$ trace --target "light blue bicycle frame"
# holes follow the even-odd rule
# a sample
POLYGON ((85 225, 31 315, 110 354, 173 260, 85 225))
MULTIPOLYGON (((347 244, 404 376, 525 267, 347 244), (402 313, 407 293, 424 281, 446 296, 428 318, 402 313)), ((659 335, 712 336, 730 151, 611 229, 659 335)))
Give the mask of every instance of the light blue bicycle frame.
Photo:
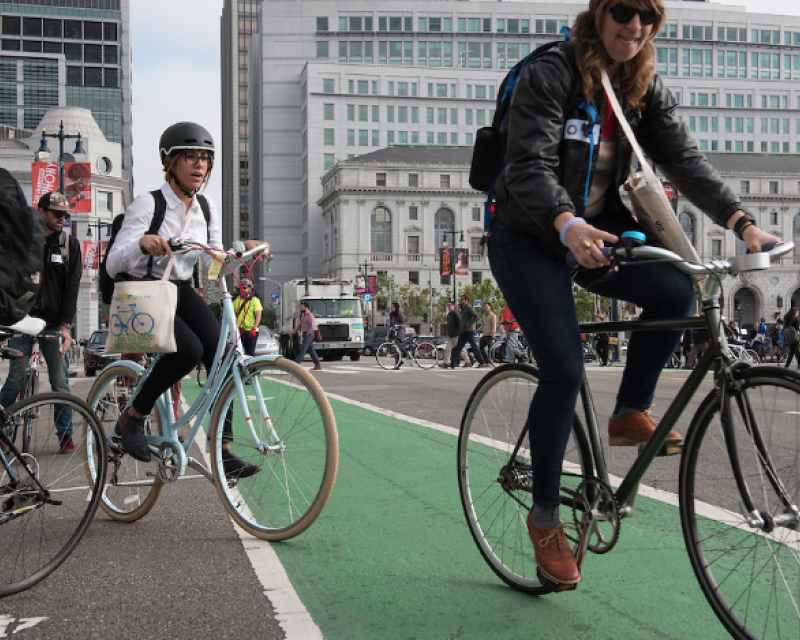
MULTIPOLYGON (((184 475, 187 465, 211 480, 213 475, 202 463, 188 456, 186 452, 193 442, 205 419, 219 398, 220 392, 232 374, 243 416, 257 449, 263 453, 269 450, 278 451, 284 448, 272 425, 260 385, 254 384, 252 388, 263 420, 267 424, 273 443, 262 443, 253 427, 242 379, 242 370, 247 371, 248 366, 262 362, 274 362, 279 355, 248 357, 244 354, 238 330, 232 299, 223 277, 221 281, 223 310, 220 335, 213 363, 205 385, 195 401, 186 413, 176 421, 174 417, 171 389, 161 395, 157 401, 163 436, 147 435, 148 444, 159 449, 162 457, 171 451, 177 458, 178 475, 184 475), (178 440, 178 430, 189 423, 193 423, 184 443, 178 440)), ((160 356, 156 356, 146 371, 139 363, 127 360, 117 362, 108 366, 127 365, 141 376, 124 410, 128 408, 160 356)), ((210 451, 210 432, 207 433, 206 451, 210 451)))

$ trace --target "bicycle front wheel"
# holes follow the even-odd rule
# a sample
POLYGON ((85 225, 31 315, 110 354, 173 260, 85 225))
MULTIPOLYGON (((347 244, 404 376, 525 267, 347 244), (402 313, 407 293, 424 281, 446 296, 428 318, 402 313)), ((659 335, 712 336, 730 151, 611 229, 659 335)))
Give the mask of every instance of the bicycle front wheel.
MULTIPOLYGON (((472 535, 482 555, 491 568, 502 580, 515 589, 533 594, 550 592, 538 579, 533 546, 529 538, 525 520, 532 505, 531 489, 532 472, 527 423, 531 400, 538 386, 538 376, 535 369, 527 365, 510 364, 494 370, 482 379, 471 395, 462 419, 458 445, 458 478, 462 505, 472 535)), ((576 416, 563 464, 562 487, 577 489, 582 476, 592 475, 591 452, 582 426, 576 416)), ((562 503, 569 503, 562 491, 562 503)))
POLYGON ((268 540, 284 540, 302 533, 314 522, 326 506, 334 486, 338 465, 338 437, 333 411, 321 386, 305 369, 283 357, 274 361, 249 365, 242 373, 247 408, 252 420, 248 427, 238 398, 234 380, 230 379, 221 393, 210 423, 213 427, 211 447, 213 472, 218 493, 227 511, 240 526, 256 537, 268 540), (230 444, 232 452, 243 460, 261 467, 260 471, 248 477, 226 476, 222 454, 224 444, 230 444), (263 398, 268 415, 262 412, 258 398, 263 398), (226 434, 226 421, 231 425, 230 433, 226 434))
POLYGON ((388 341, 381 344, 376 351, 376 359, 380 367, 386 370, 397 369, 399 366, 401 359, 401 354, 397 344, 391 341, 388 341))
POLYGON ((423 342, 415 345, 414 358, 419 366, 424 369, 431 369, 436 366, 438 358, 438 351, 435 345, 430 342, 423 342))
POLYGON ((0 465, 0 597, 30 588, 53 572, 70 554, 84 535, 99 504, 106 470, 103 444, 105 439, 96 416, 85 401, 65 393, 46 393, 17 402, 6 409, 9 421, 36 411, 40 421, 30 437, 29 451, 16 458, 9 452, 4 454, 10 469, 0 465), (56 419, 64 411, 70 411, 74 450, 62 453, 60 440, 54 426, 56 419), (95 452, 90 466, 83 452, 92 448, 95 452), (35 476, 36 480, 24 469, 23 460, 35 476))
POLYGON ((736 638, 775 640, 800 637, 800 517, 797 506, 800 499, 800 374, 773 367, 742 368, 733 375, 742 388, 731 397, 731 423, 727 437, 723 429, 719 399, 715 390, 706 398, 694 417, 685 442, 680 471, 680 510, 683 533, 694 572, 709 603, 724 626, 736 638), (756 513, 746 513, 740 488, 745 484, 756 513), (735 450, 734 463, 728 450, 729 446, 735 450), (740 472, 742 480, 737 484, 736 474, 740 472))
MULTIPOLYGON (((100 507, 113 519, 128 522, 137 520, 149 513, 163 491, 164 483, 157 473, 157 458, 147 464, 137 460, 119 450, 119 435, 116 430, 117 420, 126 406, 139 378, 139 374, 127 365, 119 364, 104 371, 95 381, 89 393, 88 402, 97 414, 108 437, 108 451, 109 471, 100 507)), ((145 426, 145 434, 150 435, 160 434, 160 416, 155 405, 145 426)))

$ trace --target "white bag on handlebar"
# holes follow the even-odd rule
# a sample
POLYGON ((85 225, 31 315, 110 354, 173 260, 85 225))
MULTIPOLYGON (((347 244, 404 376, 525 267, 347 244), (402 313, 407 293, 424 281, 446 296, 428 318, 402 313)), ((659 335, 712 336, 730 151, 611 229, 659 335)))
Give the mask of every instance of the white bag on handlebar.
POLYGON ((695 249, 685 234, 675 213, 665 193, 662 183, 656 176, 645 157, 624 115, 611 85, 607 73, 603 70, 602 81, 606 94, 617 118, 641 164, 643 176, 630 176, 625 185, 633 203, 637 218, 646 235, 656 240, 663 247, 679 255, 687 261, 699 263, 700 261, 695 249))
POLYGON ((162 279, 158 280, 124 281, 115 283, 113 295, 109 310, 109 333, 105 349, 106 353, 173 353, 177 351, 174 329, 174 325, 177 306, 177 286, 168 280, 172 265, 171 259, 162 279))

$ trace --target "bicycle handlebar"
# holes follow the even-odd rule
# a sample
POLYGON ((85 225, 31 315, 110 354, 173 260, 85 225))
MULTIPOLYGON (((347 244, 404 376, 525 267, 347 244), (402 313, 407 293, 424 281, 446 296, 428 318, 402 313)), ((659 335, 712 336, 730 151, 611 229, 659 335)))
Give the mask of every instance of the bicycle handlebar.
MULTIPOLYGON (((682 271, 690 275, 708 275, 714 272, 725 272, 735 275, 744 272, 767 269, 770 262, 779 259, 793 250, 796 245, 792 242, 788 241, 780 243, 769 243, 764 246, 762 252, 736 256, 724 261, 713 261, 707 264, 700 264, 688 261, 677 254, 666 249, 650 246, 630 247, 604 247, 600 250, 611 260, 623 260, 627 258, 648 258, 670 262, 682 271)), ((567 264, 573 269, 580 267, 570 251, 567 256, 567 264)))
MULTIPOLYGON (((273 256, 269 252, 269 245, 265 244, 261 244, 252 249, 239 254, 224 252, 200 242, 187 238, 171 237, 167 242, 175 255, 180 255, 185 254, 191 251, 201 250, 213 252, 215 255, 215 259, 226 264, 236 261, 248 262, 262 257, 266 260, 271 260, 273 256)), ((167 255, 158 259, 158 261, 164 261, 167 255)))

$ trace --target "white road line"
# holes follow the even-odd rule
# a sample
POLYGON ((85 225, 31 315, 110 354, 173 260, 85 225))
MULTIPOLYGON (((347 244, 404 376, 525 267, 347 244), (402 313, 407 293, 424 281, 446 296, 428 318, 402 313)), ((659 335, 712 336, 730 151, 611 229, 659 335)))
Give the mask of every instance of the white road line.
MULTIPOLYGON (((240 528, 231 517, 232 523, 258 579, 264 589, 264 594, 271 603, 275 611, 276 619, 288 638, 300 640, 323 640, 323 635, 299 597, 279 559, 268 541, 255 538, 240 528)), ((212 462, 204 446, 198 444, 206 465, 210 470, 212 462)), ((182 396, 181 402, 184 412, 190 408, 182 396)))

